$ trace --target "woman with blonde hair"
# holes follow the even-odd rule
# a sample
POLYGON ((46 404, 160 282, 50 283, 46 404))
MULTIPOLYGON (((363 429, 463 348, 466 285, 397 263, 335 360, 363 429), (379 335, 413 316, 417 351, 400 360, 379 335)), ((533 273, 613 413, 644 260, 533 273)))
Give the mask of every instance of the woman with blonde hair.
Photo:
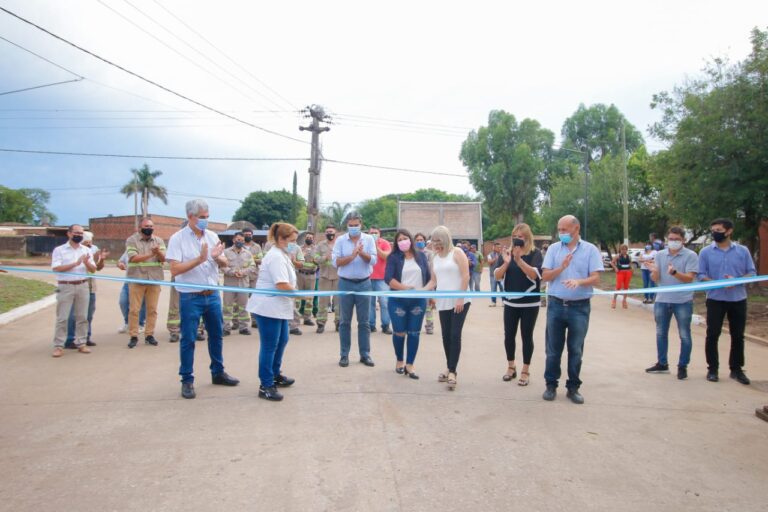
MULTIPOLYGON (((251 294, 246 310, 255 314, 260 337, 259 367, 258 371, 260 380, 259 397, 271 401, 279 401, 283 399, 283 395, 277 391, 276 387, 287 387, 293 384, 296 380, 281 374, 282 359, 289 337, 289 321, 293 319, 294 297, 269 295, 251 294)), ((290 255, 295 253, 298 234, 297 228, 290 224, 277 222, 272 225, 268 232, 268 240, 272 245, 262 260, 258 278, 255 289, 262 289, 288 291, 296 291, 296 275, 290 255)))
MULTIPOLYGON (((457 292, 468 291, 469 279, 469 263, 463 249, 453 246, 451 232, 444 226, 439 226, 431 233, 432 247, 434 254, 432 261, 432 277, 425 289, 434 289, 445 292, 457 292)), ((438 382, 447 382, 449 390, 454 390, 457 384, 457 367, 461 350, 461 336, 464 322, 470 306, 470 299, 460 298, 437 298, 436 302, 441 328, 443 345, 446 357, 447 367, 446 371, 438 375, 438 382)))
MULTIPOLYGON (((540 250, 534 246, 532 230, 526 223, 520 223, 515 226, 512 232, 512 247, 503 251, 503 263, 495 271, 495 279, 503 283, 503 290, 507 292, 530 293, 538 294, 540 291, 543 256, 540 250)), ((503 296, 504 312, 504 339, 508 368, 502 380, 509 382, 517 376, 515 360, 517 331, 519 324, 522 340, 523 366, 517 385, 524 386, 528 385, 530 376, 529 367, 534 349, 533 334, 542 298, 538 295, 513 296, 503 296)))

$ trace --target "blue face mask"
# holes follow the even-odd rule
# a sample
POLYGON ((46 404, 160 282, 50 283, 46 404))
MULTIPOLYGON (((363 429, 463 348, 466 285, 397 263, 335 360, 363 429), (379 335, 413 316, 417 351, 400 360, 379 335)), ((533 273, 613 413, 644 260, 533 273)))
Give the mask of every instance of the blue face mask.
POLYGON ((426 247, 426 243, 422 241, 417 241, 416 244, 417 249, 421 250, 425 248, 426 247))
POLYGON ((355 237, 359 236, 361 233, 361 227, 359 226, 349 226, 348 228, 348 232, 350 236, 355 237))
POLYGON ((559 233, 559 238, 562 243, 566 245, 570 243, 573 239, 571 234, 569 233, 559 233))
POLYGON ((371 236, 373 237, 374 241, 377 241, 379 238, 379 234, 372 234, 371 236))
POLYGON ((197 228, 202 231, 208 228, 208 219, 198 219, 197 222, 197 228))
POLYGON ((292 254, 296 252, 298 248, 297 244, 295 242, 291 242, 289 243, 288 244, 286 250, 289 254, 292 254))

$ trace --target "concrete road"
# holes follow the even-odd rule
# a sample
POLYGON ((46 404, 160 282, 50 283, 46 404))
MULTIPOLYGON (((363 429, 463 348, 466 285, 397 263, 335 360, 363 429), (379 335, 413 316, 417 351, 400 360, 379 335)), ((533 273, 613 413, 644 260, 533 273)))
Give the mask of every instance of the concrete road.
MULTIPOLYGON (((298 380, 281 404, 257 399, 258 335, 225 338, 226 370, 243 381, 236 389, 210 385, 206 343, 197 343, 197 400, 179 398, 178 345, 170 344, 164 327, 169 291, 161 294, 159 345, 126 349, 127 337, 116 332, 122 322, 117 305, 119 283, 101 282, 93 328, 98 345, 89 356, 68 350, 61 359, 50 358, 54 307, 0 328, 0 510, 144 511, 149 510, 366 510, 677 511, 768 510, 768 425, 754 416, 755 407, 768 403, 768 347, 747 343, 747 371, 754 385, 742 386, 721 373, 721 383, 706 382, 702 328, 694 327, 694 350, 689 381, 679 382, 674 375, 646 375, 643 369, 656 361, 652 315, 638 308, 611 310, 607 299, 595 298, 582 375, 586 404, 578 407, 565 399, 562 387, 556 402, 542 402, 545 308, 538 319, 531 385, 525 388, 500 380, 506 366, 503 344, 502 307, 488 308, 488 300, 476 300, 468 314, 457 391, 450 392, 435 379, 445 364, 439 334, 424 336, 415 368, 422 377, 418 382, 396 374, 390 337, 372 334, 374 369, 359 364, 354 350, 350 368, 338 368, 338 337, 333 331, 320 335, 305 327, 303 336, 291 336, 283 371, 298 380)), ((727 361, 728 339, 722 341, 721 356, 727 361)))

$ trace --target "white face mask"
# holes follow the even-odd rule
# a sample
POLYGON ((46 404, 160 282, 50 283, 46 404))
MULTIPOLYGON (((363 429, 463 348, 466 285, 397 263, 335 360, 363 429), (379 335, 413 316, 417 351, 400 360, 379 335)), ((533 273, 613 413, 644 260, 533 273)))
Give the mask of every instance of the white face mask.
POLYGON ((676 251, 682 248, 683 244, 682 241, 676 240, 672 241, 668 241, 668 247, 673 250, 676 251))

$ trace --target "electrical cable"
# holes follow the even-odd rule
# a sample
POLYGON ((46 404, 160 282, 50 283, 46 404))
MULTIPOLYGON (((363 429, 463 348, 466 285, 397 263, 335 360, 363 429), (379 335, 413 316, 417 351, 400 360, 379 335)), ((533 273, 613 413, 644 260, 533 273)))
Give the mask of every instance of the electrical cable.
POLYGON ((83 81, 83 77, 69 80, 28 87, 26 88, 8 91, 0 92, 0 96, 29 91, 37 89, 66 84, 71 83, 83 81))
POLYGON ((0 148, 0 152, 56 155, 118 158, 148 159, 209 161, 308 161, 310 158, 292 158, 254 157, 204 157, 182 156, 152 155, 139 155, 121 154, 99 153, 71 152, 40 150, 30 150, 10 148, 0 148))
POLYGON ((334 163, 342 165, 346 165, 380 169, 404 172, 435 175, 448 176, 453 177, 468 178, 467 174, 460 174, 444 172, 440 171, 422 170, 378 165, 329 159, 323 159, 325 162, 334 163))

